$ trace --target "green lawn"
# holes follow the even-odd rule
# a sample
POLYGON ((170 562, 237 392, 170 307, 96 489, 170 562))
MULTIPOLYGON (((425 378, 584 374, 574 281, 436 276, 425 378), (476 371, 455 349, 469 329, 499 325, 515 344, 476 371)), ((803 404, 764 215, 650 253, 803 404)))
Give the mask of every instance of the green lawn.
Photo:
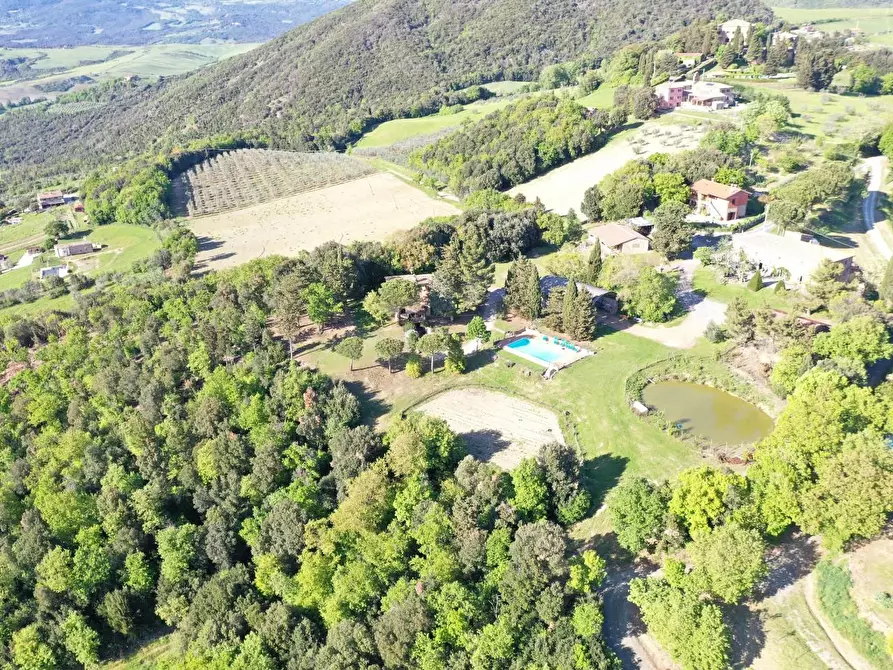
POLYGON ((444 115, 436 114, 418 118, 398 119, 382 123, 373 130, 362 137, 356 145, 359 148, 367 148, 389 146, 397 142, 413 137, 431 134, 444 129, 457 128, 467 121, 475 121, 492 112, 503 108, 511 103, 511 99, 500 99, 496 99, 467 105, 462 111, 454 114, 444 115))
POLYGON ((96 254, 98 265, 89 269, 89 274, 117 271, 126 271, 136 261, 146 257, 153 253, 161 246, 161 241, 157 233, 153 229, 146 227, 114 224, 95 228, 89 232, 87 239, 95 243, 104 245, 106 248, 96 254))
POLYGON ((499 96, 504 96, 519 93, 523 87, 529 84, 531 82, 519 81, 500 81, 486 84, 482 87, 499 96))
POLYGON ((699 267, 695 271, 692 284, 695 291, 701 291, 711 298, 720 302, 730 303, 737 297, 743 297, 751 308, 767 307, 766 306, 785 311, 793 311, 793 301, 790 292, 775 294, 772 285, 756 293, 745 286, 734 283, 723 284, 717 278, 715 271, 711 268, 699 267))
POLYGON ((601 109, 610 109, 613 105, 614 88, 610 86, 604 85, 587 95, 577 99, 578 104, 588 107, 593 107, 601 109))
POLYGON ((47 224, 54 220, 54 215, 50 212, 27 214, 22 216, 22 222, 14 225, 6 224, 0 226, 0 248, 8 248, 12 249, 14 245, 24 242, 37 236, 43 236, 44 229, 47 224))

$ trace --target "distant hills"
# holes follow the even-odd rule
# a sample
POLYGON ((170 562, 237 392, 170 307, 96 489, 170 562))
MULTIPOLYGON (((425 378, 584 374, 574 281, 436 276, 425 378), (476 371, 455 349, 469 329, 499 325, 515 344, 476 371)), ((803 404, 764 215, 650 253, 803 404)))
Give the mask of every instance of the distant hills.
POLYGON ((112 157, 219 133, 259 132, 280 148, 339 148, 357 136, 369 120, 407 115, 446 90, 493 79, 530 78, 546 65, 588 55, 607 56, 624 43, 665 37, 697 18, 718 16, 768 21, 772 13, 756 0, 443 0, 360 0, 294 29, 255 50, 183 77, 171 79, 150 87, 134 87, 87 111, 66 114, 20 111, 0 117, 0 183, 5 174, 21 180, 43 176, 44 183, 58 174, 72 174, 112 157))
POLYGON ((0 47, 53 47, 91 45, 137 45, 160 43, 197 43, 209 39, 244 42, 262 42, 277 36, 291 28, 344 5, 351 0, 273 0, 269 2, 206 0, 146 0, 138 2, 122 2, 118 0, 0 0, 0 47))

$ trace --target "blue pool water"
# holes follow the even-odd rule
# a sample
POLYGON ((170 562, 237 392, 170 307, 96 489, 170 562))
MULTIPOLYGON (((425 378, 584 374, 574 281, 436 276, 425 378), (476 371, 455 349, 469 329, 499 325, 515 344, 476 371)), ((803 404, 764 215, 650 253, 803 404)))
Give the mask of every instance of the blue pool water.
POLYGON ((518 353, 523 353, 539 360, 546 364, 550 364, 560 359, 568 353, 558 346, 542 340, 525 337, 513 342, 507 345, 507 348, 518 353))

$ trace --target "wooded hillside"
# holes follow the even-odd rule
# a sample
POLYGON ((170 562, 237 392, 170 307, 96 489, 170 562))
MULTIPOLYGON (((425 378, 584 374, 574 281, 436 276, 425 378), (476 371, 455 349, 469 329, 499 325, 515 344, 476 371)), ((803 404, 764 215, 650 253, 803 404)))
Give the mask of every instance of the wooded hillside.
POLYGON ((343 146, 375 120, 434 111, 442 104, 443 92, 482 80, 532 77, 544 66, 588 54, 606 56, 621 44, 665 36, 698 17, 719 14, 751 19, 766 19, 770 12, 756 0, 662 0, 657 3, 633 0, 621 4, 599 0, 484 0, 477 2, 398 0, 364 0, 303 25, 262 47, 186 77, 116 93, 104 106, 68 115, 52 115, 41 109, 19 110, 0 119, 0 182, 7 184, 45 174, 47 184, 61 172, 78 173, 124 151, 133 154, 153 145, 169 145, 218 132, 260 128, 278 148, 327 148, 343 146))

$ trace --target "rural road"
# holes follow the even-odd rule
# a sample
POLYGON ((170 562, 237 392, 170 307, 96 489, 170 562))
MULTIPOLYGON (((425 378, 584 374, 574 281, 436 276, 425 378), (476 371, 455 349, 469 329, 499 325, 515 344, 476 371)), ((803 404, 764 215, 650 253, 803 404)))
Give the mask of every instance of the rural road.
POLYGON ((884 259, 889 260, 893 255, 893 250, 876 225, 882 219, 878 212, 878 203, 883 183, 883 176, 886 165, 886 158, 881 156, 866 159, 865 163, 869 171, 869 177, 868 192, 863 201, 863 208, 862 212, 863 220, 870 241, 884 259))

